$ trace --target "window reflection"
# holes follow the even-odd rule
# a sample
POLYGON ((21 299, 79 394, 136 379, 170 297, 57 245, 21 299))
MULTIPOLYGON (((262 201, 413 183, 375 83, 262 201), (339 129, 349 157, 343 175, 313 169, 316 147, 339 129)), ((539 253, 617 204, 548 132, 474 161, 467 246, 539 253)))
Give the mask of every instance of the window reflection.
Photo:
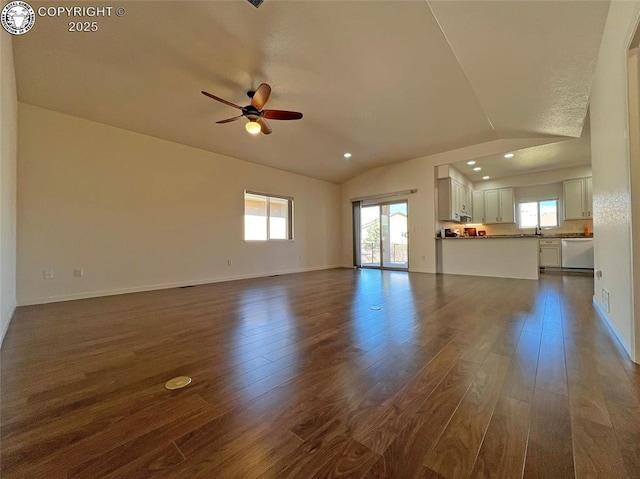
POLYGON ((410 277, 407 273, 402 272, 367 270, 360 270, 358 274, 354 297, 352 302, 350 323, 354 346, 367 351, 375 347, 386 344, 391 347, 395 347, 407 341, 415 339, 416 329, 416 321, 415 302, 410 277), (371 306, 379 306, 381 310, 372 310, 371 306))

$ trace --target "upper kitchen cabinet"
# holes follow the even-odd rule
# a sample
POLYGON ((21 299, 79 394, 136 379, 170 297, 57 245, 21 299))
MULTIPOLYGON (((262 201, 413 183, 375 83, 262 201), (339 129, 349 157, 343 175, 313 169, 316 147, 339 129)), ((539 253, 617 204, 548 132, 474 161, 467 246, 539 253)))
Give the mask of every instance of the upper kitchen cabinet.
POLYGON ((592 218, 592 177, 569 179, 563 182, 564 200, 564 216, 565 220, 583 219, 592 218))
POLYGON ((442 221, 450 221, 461 222, 470 220, 471 216, 471 204, 472 198, 470 189, 455 180, 451 178, 443 178, 438 180, 438 219, 442 221))
POLYGON ((472 223, 481 224, 485 222, 484 209, 484 191, 473 191, 472 196, 472 223))
POLYGON ((483 223, 487 224, 504 223, 515 223, 514 192, 513 188, 501 188, 499 189, 484 190, 484 219, 483 223))

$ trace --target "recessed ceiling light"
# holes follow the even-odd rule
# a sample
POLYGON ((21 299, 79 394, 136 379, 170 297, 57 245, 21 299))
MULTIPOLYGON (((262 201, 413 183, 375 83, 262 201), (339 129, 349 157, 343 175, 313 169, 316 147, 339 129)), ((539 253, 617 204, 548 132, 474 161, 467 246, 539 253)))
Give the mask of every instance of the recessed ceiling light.
POLYGON ((504 155, 504 158, 510 158, 514 157, 514 153, 508 153, 504 155))
POLYGON ((490 179, 490 176, 483 176, 482 178, 483 180, 487 180, 490 179))
POLYGON ((474 166, 473 171, 481 171, 481 167, 475 167, 474 166))
POLYGON ((470 165, 475 165, 476 163, 476 161, 472 160, 470 161, 469 161, 465 164, 470 165))
POLYGON ((346 159, 348 159, 352 157, 352 154, 347 152, 348 153, 344 153, 343 157, 346 159))

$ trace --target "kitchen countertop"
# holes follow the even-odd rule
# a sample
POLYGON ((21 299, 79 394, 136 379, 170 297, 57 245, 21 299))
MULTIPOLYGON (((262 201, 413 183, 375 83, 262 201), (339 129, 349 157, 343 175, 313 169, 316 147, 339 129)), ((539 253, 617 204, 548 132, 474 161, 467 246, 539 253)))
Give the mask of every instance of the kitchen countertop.
MULTIPOLYGON (((555 239, 578 238, 584 239, 587 238, 593 238, 593 236, 586 236, 583 234, 566 234, 546 235, 521 234, 517 235, 501 235, 479 236, 467 236, 449 237, 443 238, 448 240, 451 239, 493 239, 516 238, 526 238, 549 239, 555 239)), ((440 237, 436 237, 436 239, 444 239, 440 237)))

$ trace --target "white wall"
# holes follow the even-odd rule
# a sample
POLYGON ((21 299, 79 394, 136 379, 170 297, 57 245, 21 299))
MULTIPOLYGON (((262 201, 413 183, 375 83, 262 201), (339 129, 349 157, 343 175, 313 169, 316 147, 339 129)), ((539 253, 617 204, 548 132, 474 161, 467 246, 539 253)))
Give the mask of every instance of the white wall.
POLYGON ((452 178, 461 184, 470 189, 474 189, 474 185, 472 181, 466 176, 454 167, 450 165, 438 165, 436 168, 437 179, 452 178))
POLYGON ((25 104, 19 104, 18 205, 18 303, 28 304, 246 277, 333 267, 340 263, 339 186, 93 122, 25 104), (294 197, 295 240, 291 242, 243 242, 243 193, 245 189, 294 197), (44 280, 43 270, 54 270, 54 279, 44 280), (73 268, 83 268, 84 278, 73 277, 73 268))
POLYGON ((8 328, 16 306, 16 173, 17 151, 17 98, 12 43, 12 37, 3 31, 0 35, 0 183, 0 346, 8 328))
POLYGON ((640 40, 640 26, 636 33, 636 39, 635 48, 630 51, 628 65, 629 95, 629 131, 636 134, 630 134, 629 141, 630 153, 632 203, 632 211, 635 212, 632 217, 632 238, 637 242, 633 250, 632 280, 634 292, 633 299, 635 322, 633 332, 635 339, 635 355, 638 362, 640 362, 640 317, 640 249, 638 243, 640 236, 640 220, 637 215, 640 210, 640 49, 637 45, 640 40))
POLYGON ((565 180, 592 176, 592 167, 588 166, 580 166, 550 170, 546 171, 507 177, 489 181, 474 182, 473 187, 474 190, 483 190, 507 187, 527 187, 535 185, 542 185, 561 182, 565 180))
POLYGON ((364 196, 389 193, 417 188, 419 192, 394 199, 408 199, 409 264, 411 271, 430 271, 435 270, 435 249, 433 249, 433 222, 435 217, 433 209, 434 181, 434 168, 425 168, 423 159, 402 162, 394 165, 373 169, 353 179, 342 185, 342 232, 343 264, 347 267, 352 266, 352 250, 353 246, 352 231, 352 209, 350 199, 364 196))
MULTIPOLYGON (((632 220, 628 137, 629 133, 627 99, 627 49, 640 17, 640 1, 613 1, 610 6, 591 92, 591 140, 593 179, 594 249, 595 268, 602 271, 602 279, 595 278, 594 301, 614 329, 624 346, 635 361, 640 361, 640 356, 634 342, 634 329, 640 315, 634 315, 633 307, 631 219, 632 220), (602 287, 610 292, 610 312, 606 315, 600 302, 602 287)), ((637 212, 633 222, 640 221, 637 212)), ((634 164, 633 168, 640 168, 640 165, 634 164)))

